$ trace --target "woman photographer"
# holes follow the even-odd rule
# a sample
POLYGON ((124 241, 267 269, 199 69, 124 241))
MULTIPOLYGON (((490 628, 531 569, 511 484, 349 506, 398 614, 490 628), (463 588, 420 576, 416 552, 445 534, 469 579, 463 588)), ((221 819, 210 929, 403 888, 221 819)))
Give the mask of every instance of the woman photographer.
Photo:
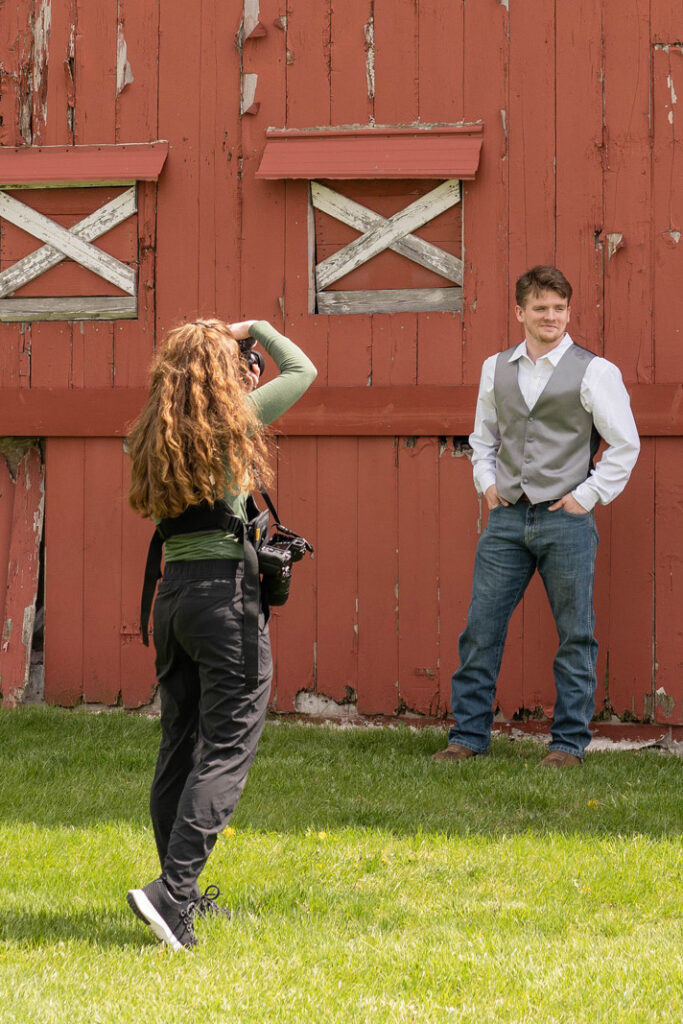
MULTIPOLYGON (((150 798, 150 809, 162 871, 159 878, 127 894, 130 907, 161 940, 175 949, 196 945, 192 920, 198 914, 221 911, 214 902, 219 890, 213 885, 201 897, 197 881, 219 833, 225 828, 239 800, 263 728, 272 678, 272 663, 267 623, 262 608, 245 622, 244 550, 240 530, 210 529, 169 534, 164 543, 164 572, 154 607, 154 639, 161 706, 161 742, 150 798), (258 673, 245 670, 245 651, 249 643, 258 648, 258 673)), ((265 321, 223 322, 211 319, 182 325, 168 334, 154 364, 148 400, 127 441, 133 468, 129 502, 136 512, 173 526, 201 507, 210 514, 221 498, 241 523, 248 521, 247 500, 251 490, 270 476, 262 429, 292 406, 316 378, 315 367, 302 351, 265 321), (279 375, 256 390, 261 368, 251 349, 258 341, 278 366, 279 375)))

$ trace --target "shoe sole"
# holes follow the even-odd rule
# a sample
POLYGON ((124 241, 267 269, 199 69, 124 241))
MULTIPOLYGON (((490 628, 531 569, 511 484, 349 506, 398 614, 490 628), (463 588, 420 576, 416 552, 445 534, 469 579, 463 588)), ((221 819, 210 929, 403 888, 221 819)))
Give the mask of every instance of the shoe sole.
POLYGON ((149 900, 143 890, 133 890, 127 892, 127 902, 133 911, 152 931, 159 940, 177 951, 185 948, 175 936, 164 920, 159 914, 149 900))

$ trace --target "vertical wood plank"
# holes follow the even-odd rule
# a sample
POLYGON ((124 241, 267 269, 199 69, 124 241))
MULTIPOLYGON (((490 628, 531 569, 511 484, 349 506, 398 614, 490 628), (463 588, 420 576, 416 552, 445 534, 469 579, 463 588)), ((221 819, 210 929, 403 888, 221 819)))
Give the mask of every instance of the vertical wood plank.
POLYGON ((464 50, 463 45, 465 0, 454 0, 447 4, 419 4, 418 84, 419 94, 419 116, 422 123, 462 122, 464 110, 464 50))
POLYGON ((602 176, 603 132, 602 101, 602 9, 591 0, 578 0, 574 5, 556 5, 556 88, 555 92, 556 124, 556 265, 561 268, 574 288, 571 313, 570 333, 577 342, 596 351, 602 351, 603 307, 603 245, 598 240, 603 223, 602 176))
POLYGON ((605 204, 604 208, 605 312, 604 355, 619 365, 627 381, 647 382, 653 379, 652 321, 642 313, 650 307, 652 290, 651 199, 651 156, 649 135, 650 74, 649 5, 640 0, 626 0, 621 4, 607 4, 604 9, 604 105, 606 128, 605 204), (610 235, 614 245, 617 235, 623 236, 623 246, 611 255, 610 235))
POLYGON ((457 385, 462 383, 463 371, 463 342, 462 313, 438 313, 420 314, 417 318, 417 385, 457 385))
POLYGON ((45 128, 45 144, 50 145, 69 145, 74 143, 74 87, 72 62, 76 31, 76 0, 62 0, 51 5, 51 20, 49 42, 49 64, 47 80, 47 120, 45 128))
POLYGON ((370 340, 372 317, 361 316, 349 318, 344 316, 337 317, 331 316, 329 320, 328 375, 328 385, 333 386, 364 386, 369 384, 372 378, 372 345, 370 340))
POLYGON ((339 702, 355 697, 358 687, 358 579, 358 438, 320 437, 318 441, 318 551, 316 555, 318 604, 317 691, 339 702))
MULTIPOLYGON (((14 484, 6 458, 0 456, 0 567, 7 567, 11 540, 14 502, 14 484)), ((4 621, 4 609, 6 596, 4 592, 0 592, 0 621, 4 621)))
POLYGON ((437 474, 438 442, 432 438, 405 439, 398 440, 399 562, 399 688, 401 707, 410 713, 429 715, 437 713, 439 706, 439 686, 437 656, 437 629, 438 611, 437 588, 438 564, 438 511, 434 499, 437 489, 437 474))
POLYGON ((463 328, 464 347, 463 384, 478 384, 483 358, 506 347, 508 341, 508 179, 509 175, 508 132, 509 107, 508 90, 508 10, 501 4, 471 4, 466 6, 464 43, 465 121, 485 123, 485 153, 475 181, 464 184, 463 197, 465 270, 464 281, 463 328))
MULTIPOLYGON (((159 35, 160 5, 156 3, 139 3, 134 0, 119 0, 117 34, 117 90, 115 116, 117 142, 146 142, 159 138, 158 115, 159 89, 159 35)), ((137 320, 116 322, 113 332, 114 385, 120 387, 144 387, 154 350, 156 275, 156 201, 157 187, 155 182, 138 182, 137 187, 138 273, 137 320)))
POLYGON ((148 0, 142 4, 137 0, 118 0, 117 35, 117 65, 115 111, 116 140, 121 143, 144 142, 152 141, 158 137, 156 132, 158 92, 159 3, 148 0))
POLYGON ((216 232, 215 217, 216 195, 221 185, 217 171, 218 148, 217 93, 221 86, 222 77, 219 72, 218 57, 220 45, 216 35, 216 7, 220 0, 203 0, 199 13, 200 29, 200 98, 197 129, 198 187, 199 257, 198 303, 200 312, 203 316, 205 311, 214 312, 216 308, 216 266, 218 249, 220 242, 216 232), (205 59, 210 53, 211 59, 205 59))
POLYGON ((2 324, 0 328, 0 387, 30 387, 30 374, 31 366, 30 361, 32 326, 27 324, 2 324))
MULTIPOLYGON (((326 125, 330 123, 330 115, 332 20, 330 0, 319 0, 314 4, 301 5, 288 0, 286 20, 286 117, 288 126, 297 127, 308 125, 326 125)), ((347 32, 351 23, 345 21, 347 32)), ((245 44, 245 52, 249 44, 248 40, 245 44)))
POLYGON ((48 61, 50 45, 52 5, 50 0, 34 0, 30 24, 32 38, 30 56, 30 99, 27 103, 31 118, 30 125, 31 145, 44 145, 46 141, 47 101, 48 97, 48 61))
POLYGON ((419 67, 418 60, 419 30, 418 5, 412 0, 394 0, 393 4, 374 4, 374 65, 375 87, 374 114, 376 123, 384 125, 404 124, 416 121, 419 113, 419 67), (400 47, 396 45, 397 39, 401 41, 400 47))
POLYGON ((28 89, 30 78, 30 55, 31 45, 30 20, 33 10, 33 0, 17 0, 19 2, 5 5, 0 20, 0 52, 2 56, 2 63, 0 69, 0 146, 18 146, 31 141, 21 92, 28 89))
POLYGON ((415 384, 417 376, 417 314, 406 313, 402 314, 380 315, 372 317, 372 384, 379 385, 415 384))
MULTIPOLYGON (((30 51, 30 38, 29 21, 33 7, 33 0, 21 0, 4 8, 0 20, 0 146, 18 146, 30 141, 29 134, 25 140, 22 135, 22 125, 26 121, 22 116, 21 89, 27 85, 30 69, 28 58, 30 51)), ((30 386, 31 327, 26 325, 4 324, 0 326, 0 384, 4 387, 30 386)), ((5 227, 0 223, 0 253, 5 256, 5 227)))
POLYGON ((32 324, 30 329, 31 345, 30 349, 31 359, 31 387, 37 388, 48 387, 58 387, 67 388, 72 385, 72 325, 67 323, 45 323, 37 322, 32 324))
POLYGON ((330 125, 371 124, 374 109, 375 53, 373 5, 372 0, 348 0, 342 7, 333 5, 331 10, 330 97, 330 125))
POLYGON ((512 5, 510 12, 510 56, 509 141, 509 249, 511 282, 532 265, 553 262, 555 253, 555 166, 555 0, 538 0, 532 5, 512 5))
POLYGON ((83 439, 49 438, 46 443, 45 570, 45 698, 49 703, 71 705, 78 703, 83 693, 83 629, 84 595, 83 580, 84 558, 85 445, 83 439))
POLYGON ((197 212, 199 177, 198 125, 201 100, 201 25, 194 8, 178 0, 167 0, 159 6, 159 79, 160 83, 158 120, 160 137, 169 139, 169 153, 158 187, 157 253, 157 330, 160 337, 178 322, 199 315, 199 260, 200 238, 197 212), (187 208, 188 214, 178 215, 187 208))
POLYGON ((683 481, 681 471, 681 438, 658 438, 655 443, 655 696, 655 720, 662 723, 679 722, 683 719, 683 618, 680 611, 683 606, 683 552, 680 541, 683 531, 683 481))
POLYGON ((215 268, 216 308, 220 316, 230 322, 239 319, 240 273, 239 268, 241 237, 241 177, 238 172, 240 156, 240 123, 239 102, 235 94, 238 56, 233 46, 240 16, 233 5, 217 4, 216 9, 216 63, 222 76, 227 80, 228 73, 231 85, 222 84, 217 88, 216 103, 216 132, 215 180, 214 191, 215 203, 216 263, 215 268), (225 55, 229 47, 231 56, 228 60, 225 55))
POLYGON ((651 0, 650 7, 651 37, 653 44, 666 45, 683 39, 683 11, 679 5, 666 0, 651 0))
POLYGON ((118 0, 102 0, 98 3, 79 3, 76 26, 73 79, 75 84, 75 103, 74 122, 75 142, 80 145, 115 142, 118 0))
POLYGON ((85 442, 85 506, 83 582, 83 663, 84 697, 86 701, 118 704, 121 688, 121 578, 122 544, 121 444, 120 439, 90 438, 85 442))
POLYGON ((283 324, 282 307, 284 292, 283 277, 285 238, 285 187, 283 182, 274 182, 255 179, 265 143, 265 130, 268 126, 286 124, 286 40, 283 32, 271 26, 282 14, 278 0, 260 0, 260 21, 268 27, 266 35, 245 40, 242 49, 243 72, 258 75, 255 98, 258 108, 254 114, 244 114, 241 119, 242 177, 241 316, 267 319, 278 327, 283 324))
POLYGON ((398 484, 396 439, 392 438, 368 438, 359 438, 358 507, 358 710, 360 714, 395 714, 399 706, 398 676, 398 484))
POLYGON ((21 459, 18 466, 13 491, 12 527, 7 560, 6 587, 4 602, 2 637, 0 643, 0 688, 5 706, 14 706, 20 702, 29 678, 30 664, 40 563, 40 551, 43 529, 44 495, 44 470, 41 453, 37 447, 32 447, 21 459))
POLYGON ((271 609, 271 632, 276 631, 274 647, 275 677, 275 697, 277 709, 284 712, 294 712, 296 695, 301 691, 314 691, 316 683, 316 657, 318 572, 320 557, 320 540, 318 535, 317 462, 317 442, 315 438, 292 438, 280 437, 278 448, 278 482, 276 506, 282 522, 306 537, 315 548, 315 554, 312 560, 307 557, 294 569, 290 598, 284 607, 271 609))
POLYGON ((90 323, 84 322, 74 323, 72 327, 72 362, 71 383, 73 387, 94 387, 98 388, 111 387, 114 379, 113 324, 108 321, 90 323))
MULTIPOLYGON (((118 29, 118 0, 105 0, 100 4, 78 4, 74 53, 73 79, 75 84, 74 139, 78 145, 116 142, 117 55, 118 29)), ((72 382, 74 387, 93 386, 112 386, 114 330, 112 323, 104 322, 97 324, 84 322, 73 330, 72 341, 73 349, 72 382)))
POLYGON ((130 482, 130 462, 119 441, 118 446, 121 465, 121 555, 120 658, 120 680, 121 702, 126 707, 136 707, 150 703, 153 698, 156 684, 153 643, 148 648, 142 644, 139 619, 140 597, 148 546, 154 530, 152 521, 135 515, 128 505, 127 498, 130 482))
POLYGON ((683 245, 681 239, 683 228, 683 158, 680 151, 683 141, 683 115, 678 106, 678 96, 683 97, 683 46, 654 49, 653 102, 654 140, 653 145, 653 227, 655 268, 654 281, 654 340, 655 378, 658 382, 683 381, 683 290, 680 286, 683 273, 683 245))
POLYGON ((654 439, 643 438, 639 459, 626 489, 612 505, 612 543, 609 585, 609 698, 613 711, 620 716, 647 717, 653 692, 652 641, 653 637, 654 571, 655 448, 657 443, 654 439))

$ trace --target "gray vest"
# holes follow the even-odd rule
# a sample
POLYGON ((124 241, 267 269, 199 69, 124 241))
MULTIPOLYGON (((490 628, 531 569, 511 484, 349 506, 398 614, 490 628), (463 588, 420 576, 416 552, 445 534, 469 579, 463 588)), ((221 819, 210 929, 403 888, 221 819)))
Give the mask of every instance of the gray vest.
POLYGON ((585 372, 594 354, 572 343, 560 360, 533 408, 529 411, 518 385, 518 361, 509 361, 517 346, 500 353, 496 362, 494 378, 494 391, 501 442, 497 455, 496 482, 498 493, 508 501, 515 503, 524 493, 532 503, 556 500, 572 490, 587 479, 600 441, 591 416, 580 403, 580 387, 585 372))

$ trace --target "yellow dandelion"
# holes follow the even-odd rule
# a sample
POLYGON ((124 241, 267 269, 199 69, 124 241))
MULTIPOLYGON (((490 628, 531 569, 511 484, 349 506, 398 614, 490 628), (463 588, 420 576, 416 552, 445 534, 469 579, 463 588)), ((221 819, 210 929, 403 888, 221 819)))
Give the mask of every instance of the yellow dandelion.
POLYGON ((323 840, 327 838, 327 833, 324 831, 319 831, 318 834, 318 839, 323 840))
POLYGON ((230 826, 227 826, 223 831, 223 835, 229 838, 235 835, 235 828, 230 826))
POLYGON ((598 801, 593 799, 587 801, 587 805, 590 809, 594 810, 598 808, 598 801))

